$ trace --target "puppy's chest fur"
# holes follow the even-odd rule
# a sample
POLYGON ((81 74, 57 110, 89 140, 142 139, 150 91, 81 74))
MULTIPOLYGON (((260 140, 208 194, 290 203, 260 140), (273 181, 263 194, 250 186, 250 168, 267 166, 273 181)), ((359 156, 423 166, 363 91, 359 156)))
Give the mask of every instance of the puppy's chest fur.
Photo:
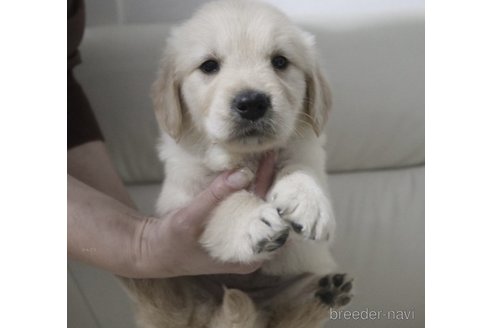
MULTIPOLYGON (((217 177, 223 171, 247 167, 255 173, 264 153, 234 153, 219 145, 199 141, 195 138, 185 138, 177 142, 169 136, 164 134, 158 147, 159 157, 165 162, 165 179, 162 191, 156 206, 156 216, 164 217, 173 210, 187 205, 217 177)), ((277 153, 276 172, 280 172, 284 167, 289 165, 295 157, 302 156, 303 150, 310 149, 310 153, 316 149, 322 149, 318 141, 310 137, 306 139, 293 138, 286 144, 280 145, 276 148, 277 153)))
MULTIPOLYGON (((201 164, 209 169, 212 176, 217 176, 222 171, 240 168, 249 168, 252 172, 256 172, 263 155, 262 153, 251 153, 233 154, 222 148, 217 146, 212 146, 206 151, 201 164)), ((285 148, 276 149, 280 157, 277 164, 277 168, 281 167, 281 162, 284 158, 286 153, 285 148)))
MULTIPOLYGON (((200 190, 206 188, 209 183, 224 171, 246 168, 252 171, 250 172, 256 173, 263 158, 265 153, 234 154, 228 153, 226 151, 212 147, 202 156, 198 156, 199 160, 195 164, 201 168, 196 170, 206 173, 201 177, 196 176, 189 180, 191 184, 195 184, 196 186, 200 186, 200 190)), ((276 173, 283 168, 288 160, 288 152, 286 148, 275 149, 277 156, 277 160, 275 164, 276 173)), ((196 195, 200 192, 194 188, 193 195, 196 195)))
MULTIPOLYGON (((159 147, 159 153, 160 157, 165 163, 165 173, 164 190, 171 188, 182 189, 184 194, 193 197, 206 188, 211 181, 224 171, 242 168, 249 168, 254 174, 256 171, 264 153, 233 153, 217 145, 212 145, 205 147, 198 144, 190 145, 185 142, 179 145, 169 138, 165 138, 159 147)), ((278 155, 276 166, 277 171, 283 167, 289 156, 290 151, 285 147, 276 150, 278 155)), ((163 215, 165 214, 158 210, 157 214, 163 215)), ((180 206, 175 203, 174 207, 180 206)))

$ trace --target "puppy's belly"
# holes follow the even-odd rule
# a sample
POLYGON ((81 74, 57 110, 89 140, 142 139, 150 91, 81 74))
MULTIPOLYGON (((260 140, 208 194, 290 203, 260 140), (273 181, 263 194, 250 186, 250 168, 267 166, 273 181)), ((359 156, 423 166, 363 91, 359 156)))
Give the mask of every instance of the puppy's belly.
POLYGON ((194 279, 198 286, 208 292, 219 302, 222 300, 224 293, 224 287, 231 289, 238 289, 246 293, 251 299, 257 303, 267 302, 287 289, 295 283, 313 275, 306 273, 288 276, 270 275, 263 273, 261 269, 249 274, 223 274, 196 276, 194 279))

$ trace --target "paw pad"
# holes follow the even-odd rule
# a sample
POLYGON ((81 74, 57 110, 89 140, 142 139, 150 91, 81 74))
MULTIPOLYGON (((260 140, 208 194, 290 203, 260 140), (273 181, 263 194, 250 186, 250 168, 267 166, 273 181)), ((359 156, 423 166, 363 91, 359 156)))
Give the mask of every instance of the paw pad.
POLYGON ((321 278, 318 283, 318 289, 315 295, 321 302, 331 307, 339 307, 347 305, 350 301, 353 295, 349 294, 353 286, 352 279, 347 279, 346 274, 335 274, 333 275, 328 275, 321 278))

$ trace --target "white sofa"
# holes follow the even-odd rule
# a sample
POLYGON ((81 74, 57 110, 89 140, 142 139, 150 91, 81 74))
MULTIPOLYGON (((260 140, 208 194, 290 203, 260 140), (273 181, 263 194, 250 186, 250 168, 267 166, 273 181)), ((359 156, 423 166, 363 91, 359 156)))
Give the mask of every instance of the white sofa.
MULTIPOLYGON (((334 252, 342 270, 354 275, 356 297, 347 308, 354 317, 375 310, 378 318, 337 319, 330 322, 328 327, 424 327, 424 20, 422 12, 412 15, 373 18, 327 24, 321 19, 304 20, 303 26, 316 35, 323 63, 332 85, 334 105, 327 128, 329 161, 327 167, 331 180, 331 188, 338 226, 334 252)), ((76 75, 86 91, 98 118, 115 163, 141 211, 151 212, 163 177, 161 165, 156 157, 155 146, 158 133, 149 96, 150 85, 154 78, 159 56, 169 24, 108 24, 88 27, 82 46, 83 65, 76 69, 76 75)), ((68 271, 68 327, 134 327, 130 302, 113 275, 69 260, 68 271)))

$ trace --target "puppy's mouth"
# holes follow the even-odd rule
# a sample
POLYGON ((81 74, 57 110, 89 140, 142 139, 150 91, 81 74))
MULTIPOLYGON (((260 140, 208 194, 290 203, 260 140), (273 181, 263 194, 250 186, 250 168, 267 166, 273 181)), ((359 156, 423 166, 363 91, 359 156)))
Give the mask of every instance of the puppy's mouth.
POLYGON ((230 141, 234 141, 238 142, 245 141, 252 139, 256 139, 260 143, 265 141, 271 139, 275 138, 275 130, 271 123, 265 120, 254 122, 241 122, 235 125, 230 135, 230 141))

